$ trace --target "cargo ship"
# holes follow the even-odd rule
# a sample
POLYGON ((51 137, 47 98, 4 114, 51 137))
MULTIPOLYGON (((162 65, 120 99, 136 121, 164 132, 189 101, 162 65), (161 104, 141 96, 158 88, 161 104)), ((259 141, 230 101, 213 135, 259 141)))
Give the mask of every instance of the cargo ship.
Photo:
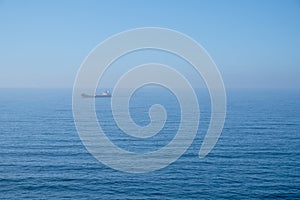
POLYGON ((91 95, 83 93, 80 95, 84 98, 96 98, 107 97, 111 97, 111 93, 108 91, 104 91, 106 92, 103 92, 100 94, 91 95))

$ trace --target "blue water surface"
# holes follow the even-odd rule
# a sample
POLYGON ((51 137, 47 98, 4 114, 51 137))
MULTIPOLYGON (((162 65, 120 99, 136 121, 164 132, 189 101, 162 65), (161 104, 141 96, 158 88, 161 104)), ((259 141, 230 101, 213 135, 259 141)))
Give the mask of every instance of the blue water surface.
MULTIPOLYGON (((277 198, 290 199, 300 199, 300 91, 266 90, 227 90, 228 101, 226 122, 221 136, 217 144, 211 153, 203 159, 199 159, 198 152, 209 124, 210 114, 209 94, 205 91, 197 91, 201 112, 201 118, 199 130, 193 143, 180 159, 163 169, 145 174, 130 174, 114 170, 97 161, 85 148, 80 140, 73 121, 72 110, 72 89, 0 89, 0 199, 247 199, 273 199, 277 198)), ((168 114, 168 119, 162 132, 147 140, 133 138, 123 133, 116 125, 111 114, 109 98, 101 99, 96 99, 96 107, 98 118, 103 120, 101 124, 113 143, 128 151, 141 152, 154 151, 166 145, 174 136, 180 122, 180 113, 179 104, 174 95, 167 91, 157 90, 145 91, 141 90, 134 95, 130 103, 133 120, 140 125, 147 125, 149 121, 148 110, 151 105, 157 103, 164 105, 168 114)))

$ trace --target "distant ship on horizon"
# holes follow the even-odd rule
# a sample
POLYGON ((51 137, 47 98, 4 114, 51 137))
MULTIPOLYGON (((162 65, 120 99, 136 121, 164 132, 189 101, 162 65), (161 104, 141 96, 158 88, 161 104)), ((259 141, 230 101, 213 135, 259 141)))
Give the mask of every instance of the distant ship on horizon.
POLYGON ((91 95, 83 93, 80 95, 84 98, 92 98, 107 97, 111 97, 112 96, 110 92, 108 90, 104 92, 103 92, 100 94, 91 95))

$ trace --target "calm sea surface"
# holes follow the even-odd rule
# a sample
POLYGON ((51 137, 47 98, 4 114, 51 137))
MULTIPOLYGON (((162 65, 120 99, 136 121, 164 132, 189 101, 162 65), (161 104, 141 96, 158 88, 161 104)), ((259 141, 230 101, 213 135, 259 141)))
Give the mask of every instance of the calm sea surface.
MULTIPOLYGON (((145 174, 132 174, 116 171, 97 161, 85 148, 80 140, 73 121, 72 110, 72 90, 0 89, 0 199, 247 199, 273 199, 277 198, 290 199, 300 199, 300 91, 227 90, 228 103, 226 123, 219 141, 211 153, 203 159, 199 159, 198 152, 207 129, 210 117, 210 103, 207 91, 197 91, 201 112, 201 118, 199 130, 193 143, 180 159, 163 169, 145 174)), ((148 90, 144 89, 137 92, 132 98, 130 105, 132 117, 137 124, 144 125, 149 124, 148 108, 153 104, 158 103, 164 105, 168 113, 168 118, 162 131, 148 140, 134 139, 123 133, 116 125, 111 114, 109 98, 96 100, 97 115, 101 125, 113 143, 126 150, 136 152, 144 152, 158 150, 172 140, 180 122, 180 115, 179 104, 174 96, 166 90, 148 90)))

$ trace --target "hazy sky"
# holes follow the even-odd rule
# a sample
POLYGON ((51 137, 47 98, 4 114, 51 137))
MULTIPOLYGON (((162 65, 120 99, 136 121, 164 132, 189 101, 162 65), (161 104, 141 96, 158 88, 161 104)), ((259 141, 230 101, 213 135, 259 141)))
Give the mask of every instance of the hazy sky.
POLYGON ((186 1, 141 1, 29 1, 0 0, 0 87, 72 87, 78 69, 84 59, 95 46, 108 37, 119 32, 134 28, 151 26, 168 28, 176 30, 191 36, 207 50, 217 65, 222 75, 226 88, 300 88, 300 1, 293 0, 271 1, 186 1))

